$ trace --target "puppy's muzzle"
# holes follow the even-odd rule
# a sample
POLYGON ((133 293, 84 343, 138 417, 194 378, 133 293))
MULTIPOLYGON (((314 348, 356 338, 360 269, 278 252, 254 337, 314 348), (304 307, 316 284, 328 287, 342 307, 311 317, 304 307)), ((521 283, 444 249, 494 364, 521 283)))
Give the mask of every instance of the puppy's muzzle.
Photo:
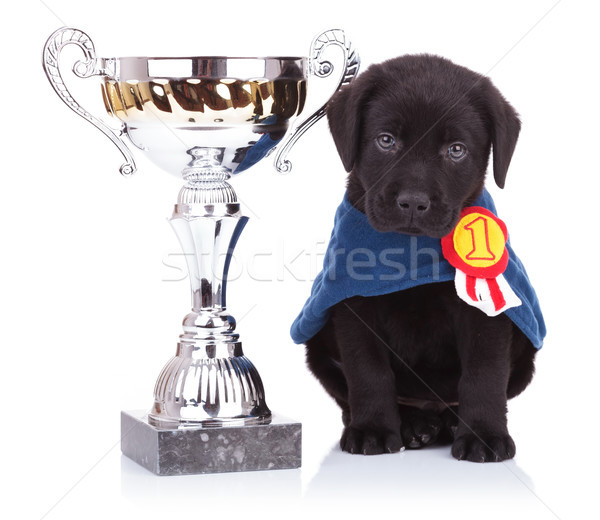
POLYGON ((431 202, 429 197, 425 193, 419 192, 403 192, 396 199, 397 204, 403 217, 410 221, 416 218, 423 218, 429 210, 431 202))

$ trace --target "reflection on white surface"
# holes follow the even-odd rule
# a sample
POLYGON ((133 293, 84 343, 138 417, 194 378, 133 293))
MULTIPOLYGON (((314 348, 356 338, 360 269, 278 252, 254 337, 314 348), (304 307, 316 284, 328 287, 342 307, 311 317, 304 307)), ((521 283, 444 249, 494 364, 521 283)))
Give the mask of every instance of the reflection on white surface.
POLYGON ((536 494, 532 480, 526 472, 513 460, 500 463, 480 464, 456 461, 450 454, 450 447, 446 446, 406 451, 397 454, 372 456, 352 455, 342 452, 336 444, 323 461, 317 473, 310 482, 303 498, 307 502, 319 507, 337 508, 357 514, 375 512, 385 505, 387 511, 396 511, 400 514, 409 512, 418 512, 419 518, 439 518, 440 513, 451 519, 458 518, 533 518, 537 519, 556 518, 554 514, 536 494))
POLYGON ((482 496, 489 494, 506 493, 514 497, 517 494, 530 495, 533 484, 530 477, 513 460, 500 463, 480 464, 458 461, 450 455, 450 446, 442 446, 417 450, 407 450, 400 453, 375 456, 352 455, 342 452, 336 444, 324 459, 318 472, 309 484, 306 493, 306 498, 321 498, 335 494, 342 494, 352 497, 358 497, 367 493, 372 497, 385 499, 393 496, 397 497, 399 492, 412 496, 432 493, 441 498, 469 488, 475 495, 482 496))

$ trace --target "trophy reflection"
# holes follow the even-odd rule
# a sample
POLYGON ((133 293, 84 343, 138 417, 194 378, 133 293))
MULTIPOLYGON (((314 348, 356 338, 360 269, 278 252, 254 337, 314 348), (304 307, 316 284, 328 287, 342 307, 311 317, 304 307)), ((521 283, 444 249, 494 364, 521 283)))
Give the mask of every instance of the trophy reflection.
POLYGON ((267 406, 263 385, 257 370, 243 350, 234 317, 226 310, 227 277, 232 253, 248 218, 243 216, 235 191, 228 181, 274 152, 277 171, 288 172, 292 166, 285 157, 298 138, 325 113, 325 105, 298 124, 293 124, 304 110, 309 76, 327 77, 335 67, 322 56, 330 46, 342 49, 344 65, 338 89, 352 80, 358 71, 359 59, 341 30, 325 31, 314 40, 308 57, 233 58, 221 57, 155 58, 143 57, 97 58, 91 39, 79 29, 61 28, 50 36, 44 48, 43 65, 54 90, 70 108, 96 126, 119 148, 125 160, 119 171, 128 176, 136 171, 135 160, 124 137, 157 165, 183 181, 170 221, 186 259, 191 287, 192 309, 185 317, 175 354, 159 374, 154 391, 154 402, 149 412, 136 416, 124 411, 122 452, 158 474, 174 474, 300 466, 300 424, 276 419, 267 406), (83 78, 98 76, 102 83, 102 96, 108 113, 121 122, 117 132, 81 107, 68 92, 59 67, 60 52, 67 45, 77 45, 85 56, 72 67, 76 76, 83 78), (215 460, 217 438, 213 433, 219 431, 223 449, 244 443, 244 456, 215 460), (261 430, 244 429, 251 426, 268 426, 262 444, 251 437, 261 430), (276 464, 268 458, 274 449, 280 456, 276 464), (269 447, 263 442, 268 436, 275 444, 269 447))

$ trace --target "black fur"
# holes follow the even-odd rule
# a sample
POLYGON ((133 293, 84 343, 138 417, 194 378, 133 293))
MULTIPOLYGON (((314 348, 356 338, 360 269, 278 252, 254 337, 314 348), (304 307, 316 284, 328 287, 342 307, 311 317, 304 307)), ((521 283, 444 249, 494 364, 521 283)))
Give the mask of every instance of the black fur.
MULTIPOLYGON (((399 451, 402 447, 417 448, 437 442, 452 442, 452 456, 477 462, 505 460, 514 456, 515 445, 507 430, 506 401, 526 388, 534 373, 535 347, 505 315, 492 318, 459 300, 452 282, 443 282, 381 296, 352 298, 335 305, 325 327, 306 344, 308 366, 342 409, 344 426, 341 449, 353 453, 373 454, 399 451)), ((348 195, 351 203, 366 214, 373 228, 442 238, 455 227, 460 211, 481 193, 492 147, 495 182, 502 188, 521 126, 516 112, 487 78, 436 56, 422 55, 400 57, 369 68, 356 81, 333 97, 327 108, 330 129, 348 176, 348 195), (453 142, 466 146, 467 155, 457 160, 448 153, 453 142)))

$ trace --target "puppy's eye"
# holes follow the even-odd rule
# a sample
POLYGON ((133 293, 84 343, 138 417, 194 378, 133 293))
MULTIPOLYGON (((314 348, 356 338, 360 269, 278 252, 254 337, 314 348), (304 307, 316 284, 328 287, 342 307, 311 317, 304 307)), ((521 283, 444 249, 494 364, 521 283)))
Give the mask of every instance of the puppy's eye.
POLYGON ((458 142, 450 145, 448 149, 448 153, 451 159, 455 161, 458 161, 465 157, 467 153, 467 146, 462 143, 458 142))
POLYGON ((384 134, 380 134, 377 138, 376 141, 378 145, 381 149, 386 151, 392 149, 395 144, 395 140, 393 136, 389 134, 385 133, 382 133, 384 134))

